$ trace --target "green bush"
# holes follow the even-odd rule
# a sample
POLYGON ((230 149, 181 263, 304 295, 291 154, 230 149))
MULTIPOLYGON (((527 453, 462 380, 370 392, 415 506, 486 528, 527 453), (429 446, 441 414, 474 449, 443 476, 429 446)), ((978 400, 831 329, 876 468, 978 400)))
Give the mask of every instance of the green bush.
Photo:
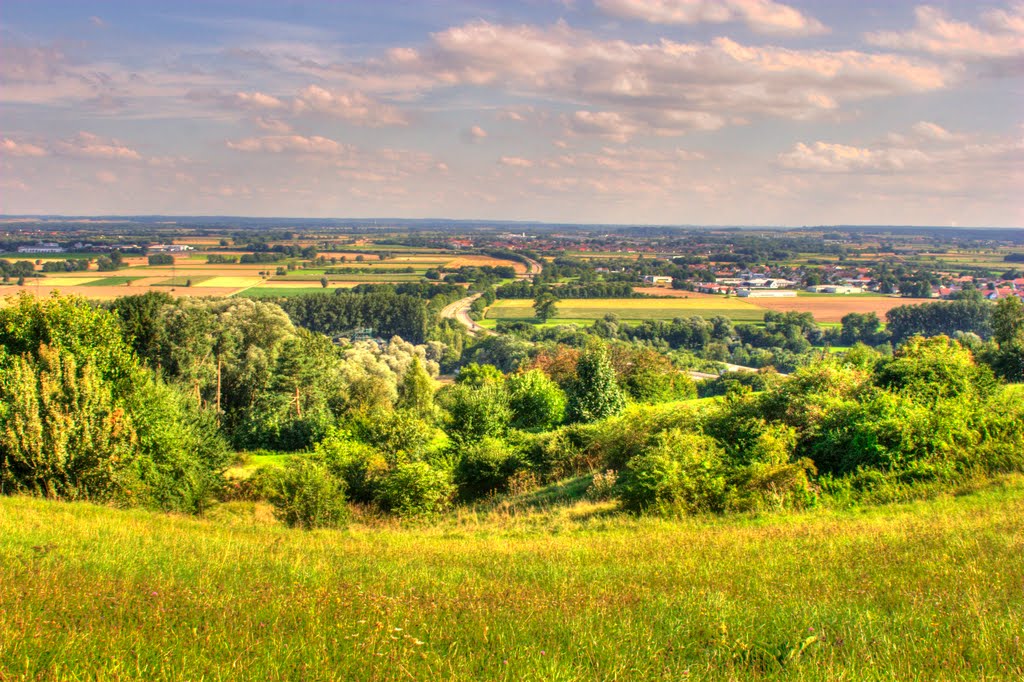
POLYGON ((313 457, 327 467, 332 474, 345 482, 347 498, 352 501, 365 504, 374 503, 377 498, 379 484, 389 471, 389 464, 384 455, 370 445, 353 440, 347 431, 334 431, 316 446, 313 457))
POLYGON ((373 446, 385 454, 391 462, 409 459, 420 459, 433 434, 433 428, 415 412, 406 409, 392 410, 379 410, 357 414, 351 421, 352 432, 360 439, 373 446))
POLYGON ((275 508, 275 515, 289 526, 309 529, 325 527, 337 527, 347 519, 344 482, 333 476, 325 466, 308 458, 296 457, 289 462, 282 472, 273 476, 273 488, 269 499, 275 508))
POLYGON ((619 495, 623 508, 632 511, 684 512, 691 513, 724 511, 727 501, 727 487, 721 449, 713 438, 675 429, 662 435, 656 447, 631 459, 623 470, 620 478, 619 495))
POLYGON ((565 419, 566 403, 566 395, 559 386, 540 370, 531 370, 524 373, 509 376, 506 383, 509 396, 509 403, 512 413, 512 426, 521 429, 549 430, 560 424, 565 419))
POLYGON ((437 513, 447 509, 451 502, 455 489, 451 482, 448 472, 435 468, 424 462, 403 462, 396 465, 382 478, 378 489, 377 500, 383 510, 403 516, 419 516, 437 513))
POLYGON ((466 444, 460 449, 454 474, 455 482, 458 487, 460 497, 468 500, 480 498, 495 492, 506 492, 510 478, 524 467, 524 461, 510 445, 496 438, 486 437, 479 441, 466 444))

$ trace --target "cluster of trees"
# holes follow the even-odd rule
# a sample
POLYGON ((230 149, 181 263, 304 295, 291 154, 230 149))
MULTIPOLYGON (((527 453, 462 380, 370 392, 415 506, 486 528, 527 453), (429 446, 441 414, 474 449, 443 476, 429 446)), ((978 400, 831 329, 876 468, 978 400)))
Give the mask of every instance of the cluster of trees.
POLYGON ((161 253, 148 255, 147 259, 148 265, 155 266, 170 265, 174 265, 174 258, 171 254, 161 253))
POLYGON ((88 270, 90 262, 86 257, 82 259, 50 260, 43 262, 41 269, 44 272, 75 272, 88 270))
POLYGON ((625 325, 610 316, 587 330, 563 327, 488 337, 470 345, 456 322, 431 320, 431 309, 462 289, 444 284, 409 284, 267 302, 249 299, 175 299, 159 292, 121 298, 103 306, 60 297, 39 301, 24 295, 0 316, 0 490, 198 512, 219 495, 270 500, 289 524, 307 526, 342 524, 352 504, 396 514, 433 514, 451 505, 577 473, 603 471, 593 494, 616 497, 628 511, 713 512, 814 504, 822 493, 853 498, 900 497, 921 486, 944 486, 979 475, 1024 469, 1024 405, 1007 394, 998 377, 1024 381, 1024 305, 1014 297, 989 306, 989 334, 905 338, 895 352, 881 353, 864 344, 884 338, 875 315, 846 316, 842 329, 823 333, 807 315, 770 312, 761 328, 699 318, 625 325), (840 357, 805 354, 789 379, 772 372, 729 376, 702 385, 701 393, 723 398, 694 405, 697 388, 683 369, 685 350, 769 353, 775 361, 830 333, 854 347, 840 357), (227 484, 222 475, 236 448, 307 452, 241 483, 227 484), (335 343, 328 337, 366 325, 391 340, 335 343), (439 363, 457 363, 465 355, 454 383, 437 389, 439 363))
POLYGON ((23 295, 11 306, 0 310, 0 424, 0 491, 30 493, 52 498, 101 500, 123 505, 142 504, 175 511, 200 511, 213 499, 220 482, 220 474, 233 457, 210 415, 182 391, 142 365, 125 339, 116 316, 80 301, 57 298, 41 301, 23 295))
POLYGON ((980 293, 966 299, 904 306, 891 309, 887 314, 888 330, 894 343, 900 343, 914 335, 933 336, 942 334, 951 335, 957 332, 972 333, 986 340, 992 336, 992 315, 994 307, 991 303, 981 298, 980 293))
POLYGON ((114 271, 128 266, 124 261, 123 255, 120 251, 116 250, 106 255, 101 255, 96 259, 97 269, 100 271, 114 271))
POLYGON ((280 299, 280 305, 294 323, 309 330, 333 337, 341 336, 357 328, 372 328, 376 336, 384 338, 399 336, 414 343, 423 343, 427 338, 430 316, 423 300, 409 295, 392 293, 381 290, 363 294, 351 294, 339 289, 333 294, 317 294, 280 299))
POLYGON ((35 271, 34 264, 28 260, 23 260, 12 262, 0 258, 0 274, 4 282, 9 282, 11 279, 20 280, 22 284, 26 277, 35 277, 40 276, 35 271))

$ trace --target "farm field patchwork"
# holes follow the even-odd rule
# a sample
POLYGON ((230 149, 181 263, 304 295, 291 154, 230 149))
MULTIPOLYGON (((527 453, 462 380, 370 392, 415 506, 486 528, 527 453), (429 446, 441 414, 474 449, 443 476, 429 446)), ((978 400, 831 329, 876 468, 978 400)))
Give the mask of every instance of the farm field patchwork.
POLYGON ((233 288, 240 288, 254 286, 262 282, 262 278, 256 277, 232 276, 214 276, 196 285, 200 287, 233 288))
MULTIPOLYGON (((701 316, 707 318, 724 316, 736 321, 754 322, 763 320, 764 310, 739 299, 720 296, 715 298, 615 299, 564 299, 557 304, 558 316, 551 321, 564 323, 569 319, 590 321, 601 318, 610 313, 617 315, 621 320, 635 320, 658 319, 669 320, 679 317, 701 316)), ((528 299, 502 299, 488 309, 486 317, 492 319, 530 319, 534 318, 533 301, 528 299)))
POLYGON ((751 304, 766 310, 781 311, 810 312, 818 322, 840 322, 842 318, 849 313, 865 313, 874 312, 883 320, 886 312, 898 306, 919 304, 933 301, 935 299, 913 299, 909 298, 849 295, 836 295, 824 297, 766 298, 750 298, 751 304))
POLYGON ((266 507, 243 503, 222 504, 202 519, 15 497, 0 498, 0 676, 4 679, 291 679, 684 680, 792 679, 809 680, 1010 680, 1024 675, 1020 586, 1024 581, 1023 482, 1018 478, 970 494, 884 507, 729 518, 658 519, 602 516, 602 506, 588 502, 515 516, 466 513, 431 525, 354 525, 349 530, 302 532, 279 527, 266 507))

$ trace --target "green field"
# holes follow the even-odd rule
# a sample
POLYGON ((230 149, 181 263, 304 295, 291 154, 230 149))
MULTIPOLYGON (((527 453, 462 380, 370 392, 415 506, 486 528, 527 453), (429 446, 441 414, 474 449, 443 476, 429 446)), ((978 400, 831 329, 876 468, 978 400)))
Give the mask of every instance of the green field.
POLYGON ((191 281, 191 285, 196 285, 211 279, 216 275, 182 275, 184 276, 171 277, 154 283, 149 286, 158 287, 182 287, 187 286, 191 281))
MULTIPOLYGON (((387 282, 418 281, 423 278, 424 271, 410 273, 394 273, 332 274, 326 275, 329 281, 356 282, 387 282)), ((301 274, 271 277, 271 281, 312 282, 319 282, 324 273, 318 274, 305 272, 301 274)))
POLYGON ((324 288, 318 285, 314 287, 281 287, 263 286, 251 287, 238 293, 237 295, 254 298, 283 298, 320 293, 330 293, 335 290, 331 288, 324 288))
POLYGON ((585 503, 517 515, 497 507, 432 524, 357 525, 343 531, 296 532, 277 525, 265 508, 243 503, 224 504, 201 519, 15 497, 0 498, 0 680, 33 679, 669 680, 1010 680, 1024 676, 1024 612, 1021 595, 1024 573, 1024 478, 968 494, 887 507, 743 517, 671 520, 605 516, 603 506, 585 503))
MULTIPOLYGON (((550 321, 557 323, 582 320, 588 322, 612 313, 625 321, 635 321, 653 319, 669 320, 679 317, 701 316, 707 318, 724 316, 736 321, 752 322, 763 321, 764 309, 738 299, 721 297, 717 298, 664 298, 610 299, 566 299, 557 304, 557 317, 550 321)), ((498 301, 487 310, 486 317, 494 320, 509 319, 534 320, 533 301, 526 299, 504 299, 498 301)))
POLYGON ((142 276, 110 276, 84 283, 78 286, 114 286, 127 284, 143 278, 142 276))

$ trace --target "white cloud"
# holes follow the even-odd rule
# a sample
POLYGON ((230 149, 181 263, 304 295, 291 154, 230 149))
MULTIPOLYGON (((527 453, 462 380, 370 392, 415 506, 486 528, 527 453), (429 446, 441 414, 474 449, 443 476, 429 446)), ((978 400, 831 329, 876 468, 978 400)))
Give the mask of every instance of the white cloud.
POLYGON ((987 9, 980 16, 982 26, 952 19, 942 9, 928 5, 918 6, 915 10, 915 25, 913 29, 901 32, 883 31, 868 33, 865 37, 870 44, 891 49, 926 52, 935 55, 970 60, 1012 58, 1024 55, 1024 2, 1018 2, 1006 9, 987 9))
POLYGON ((105 170, 101 170, 96 173, 96 177, 101 183, 108 184, 113 184, 118 182, 118 177, 115 173, 105 170))
POLYGON ((63 155, 81 158, 129 161, 142 161, 142 155, 136 150, 117 140, 105 139, 93 134, 81 131, 77 136, 68 140, 58 142, 55 149, 63 155))
POLYGON ((499 161, 500 165, 517 168, 533 168, 534 162, 525 158, 513 156, 502 156, 499 161))
POLYGON ((0 143, 0 154, 8 156, 21 157, 40 157, 48 155, 48 151, 42 147, 29 143, 19 142, 5 137, 0 143))
POLYGON ((488 137, 488 132, 476 124, 469 129, 468 133, 470 137, 477 140, 481 140, 488 137))
POLYGON ((401 126, 409 124, 407 117, 396 108, 369 97, 362 92, 354 91, 334 91, 312 85, 299 92, 292 105, 296 114, 311 113, 320 114, 344 120, 354 124, 373 127, 384 126, 401 126))
POLYGON ((387 58, 339 66, 336 72, 362 88, 393 82, 416 82, 421 92, 466 85, 571 102, 583 112, 568 123, 621 140, 640 133, 675 135, 694 129, 715 129, 744 116, 763 115, 800 119, 833 114, 845 103, 873 97, 925 92, 947 87, 957 71, 914 58, 849 50, 795 50, 769 46, 746 46, 724 37, 708 43, 680 43, 665 39, 650 44, 602 39, 561 22, 551 26, 505 25, 476 21, 435 33, 427 48, 391 50, 387 58))
POLYGON ((312 156, 336 156, 351 152, 352 148, 328 138, 317 136, 306 137, 299 135, 277 135, 273 136, 251 137, 236 141, 228 141, 227 146, 231 149, 244 152, 254 152, 278 154, 290 154, 312 156))
POLYGON ((989 166, 1024 162, 1024 140, 1021 136, 990 139, 953 133, 933 123, 922 121, 913 125, 909 134, 889 134, 884 141, 864 146, 819 141, 809 144, 797 143, 793 149, 778 156, 779 165, 793 170, 832 173, 880 173, 945 174, 965 172, 968 167, 989 166))
POLYGON ((744 23, 755 32, 765 34, 804 36, 825 34, 829 30, 816 19, 806 16, 793 7, 770 0, 597 0, 597 6, 610 15, 622 18, 639 20, 657 24, 744 23))
POLYGON ((284 134, 291 133, 292 129, 291 125, 284 121, 278 119, 263 117, 257 117, 253 119, 253 123, 262 130, 278 134, 284 134))

